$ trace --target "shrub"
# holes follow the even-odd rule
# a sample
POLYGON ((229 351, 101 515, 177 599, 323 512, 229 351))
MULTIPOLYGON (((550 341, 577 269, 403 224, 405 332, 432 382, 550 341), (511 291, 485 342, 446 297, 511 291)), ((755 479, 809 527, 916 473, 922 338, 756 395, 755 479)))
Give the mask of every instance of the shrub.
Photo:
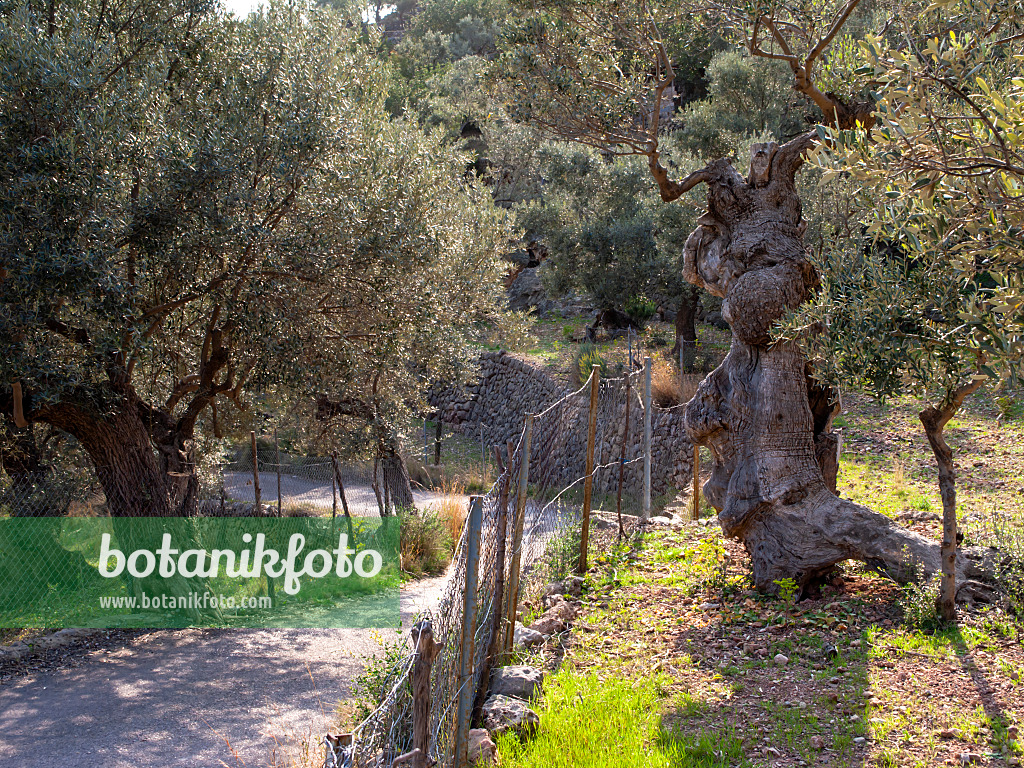
POLYGON ((575 355, 575 364, 573 368, 576 378, 576 384, 582 384, 590 377, 593 366, 599 366, 602 379, 608 375, 608 366, 597 346, 591 343, 585 343, 580 345, 575 355))
POLYGON ((939 592, 939 577, 934 577, 929 580, 912 581, 902 588, 902 593, 898 599, 897 604, 903 615, 904 623, 908 628, 922 630, 931 630, 937 628, 939 620, 936 608, 936 602, 939 592))
POLYGON ((636 294, 629 297, 624 305, 623 310, 629 317, 639 325, 642 326, 657 312, 657 304, 652 300, 641 294, 636 294))
POLYGON ((422 513, 412 510, 399 510, 401 520, 400 531, 401 570, 415 576, 442 574, 450 563, 452 548, 452 541, 445 521, 431 508, 422 513))
POLYGON ((404 644, 376 637, 382 648, 382 654, 369 657, 365 670, 355 678, 353 686, 353 697, 356 702, 354 716, 355 722, 360 723, 368 717, 384 698, 397 681, 399 676, 404 669, 410 651, 404 644))

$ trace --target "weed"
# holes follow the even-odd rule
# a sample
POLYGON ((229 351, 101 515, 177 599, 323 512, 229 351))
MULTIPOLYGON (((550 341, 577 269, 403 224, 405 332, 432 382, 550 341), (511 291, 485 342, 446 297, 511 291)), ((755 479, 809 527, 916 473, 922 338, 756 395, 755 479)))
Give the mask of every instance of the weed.
POLYGON ((795 605, 795 598, 799 588, 797 583, 791 578, 787 577, 773 582, 779 587, 779 596, 790 609, 795 605))
POLYGON ((467 512, 467 505, 464 485, 456 478, 442 480, 442 498, 430 506, 443 524, 453 545, 459 540, 467 512))
POLYGON ((608 374, 608 365, 597 346, 591 343, 585 343, 580 345, 575 354, 573 370, 577 383, 581 384, 589 379, 593 366, 599 366, 601 377, 605 378, 608 374))
POLYGON ((545 697, 540 709, 540 724, 535 738, 525 744, 508 732, 497 739, 500 764, 506 768, 548 768, 552 766, 573 766, 578 768, 708 768, 733 765, 742 758, 742 741, 727 728, 713 733, 703 732, 694 736, 662 729, 659 700, 664 696, 665 677, 658 674, 644 680, 602 679, 595 674, 583 675, 567 669, 556 674, 545 684, 545 697))
POLYGON ((675 406, 683 402, 682 398, 683 394, 681 381, 679 375, 670 363, 661 357, 656 357, 652 363, 652 400, 658 406, 664 408, 675 406))
POLYGON ((404 644, 390 640, 376 637, 382 648, 382 654, 368 658, 366 669, 353 682, 353 696, 355 702, 354 722, 363 722, 400 678, 405 669, 409 650, 404 644))
POLYGON ((919 580, 913 581, 904 586, 896 603, 902 612, 904 623, 908 628, 922 630, 930 630, 938 627, 938 619, 936 611, 936 602, 939 591, 939 581, 936 576, 929 580, 919 580))

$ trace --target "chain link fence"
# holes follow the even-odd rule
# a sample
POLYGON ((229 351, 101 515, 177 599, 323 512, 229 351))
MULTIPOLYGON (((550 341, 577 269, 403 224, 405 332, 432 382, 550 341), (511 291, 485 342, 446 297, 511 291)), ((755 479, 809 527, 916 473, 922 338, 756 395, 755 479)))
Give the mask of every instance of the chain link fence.
MULTIPOLYGON (((644 455, 621 447, 629 444, 624 425, 632 422, 609 409, 602 424, 595 411, 594 432, 622 427, 618 455, 600 463, 591 452, 592 472, 586 472, 588 446, 598 442, 586 418, 568 417, 566 412, 589 409, 591 379, 580 388, 544 408, 513 442, 506 466, 480 501, 482 510, 478 559, 472 560, 468 519, 456 549, 446 587, 436 606, 418 615, 418 622, 429 621, 440 651, 431 668, 430 693, 429 758, 439 767, 457 766, 458 701, 464 686, 479 704, 493 649, 505 645, 494 637, 515 622, 517 597, 548 579, 559 577, 574 567, 580 555, 582 500, 589 476, 593 511, 613 514, 619 506, 625 514, 641 514, 644 500, 634 490, 620 496, 593 493, 602 472, 614 475, 606 487, 618 487, 626 472, 643 474, 644 455), (471 675, 460 680, 463 638, 470 631, 471 675), (550 478, 564 475, 565 467, 580 467, 573 480, 555 487, 550 478), (520 482, 522 467, 528 456, 532 483, 520 482), (470 603, 476 607, 474 623, 466 624, 470 603), (558 475, 544 472, 553 462, 562 468, 558 475), (476 590, 467 588, 474 570, 476 590), (516 536, 521 513, 521 536, 516 536), (516 568, 522 574, 517 585, 516 568)), ((354 731, 351 745, 343 750, 328 749, 326 765, 389 768, 397 758, 413 749, 413 696, 411 675, 419 649, 410 646, 409 653, 392 667, 379 692, 379 705, 354 731)), ((424 451, 433 450, 453 464, 474 454, 451 439, 452 453, 445 453, 443 433, 437 443, 424 440, 424 451)), ((643 400, 630 404, 642 430, 643 400)), ((626 395, 626 377, 603 383, 606 388, 620 387, 626 395)), ((487 467, 487 453, 478 449, 475 456, 487 467)), ((630 376, 630 392, 636 392, 639 376, 630 376)))

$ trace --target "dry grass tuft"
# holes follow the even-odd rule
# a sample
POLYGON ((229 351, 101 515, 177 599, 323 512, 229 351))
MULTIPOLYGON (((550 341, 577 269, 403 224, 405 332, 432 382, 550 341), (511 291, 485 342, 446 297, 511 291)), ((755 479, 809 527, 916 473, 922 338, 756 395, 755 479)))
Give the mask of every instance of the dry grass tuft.
POLYGON ((671 363, 659 357, 652 360, 652 398, 655 405, 664 408, 675 406, 685 402, 680 381, 680 376, 671 363))
POLYGON ((432 505, 451 538, 454 546, 459 540, 464 522, 467 514, 467 504, 464 485, 457 479, 445 479, 442 484, 443 497, 432 505))

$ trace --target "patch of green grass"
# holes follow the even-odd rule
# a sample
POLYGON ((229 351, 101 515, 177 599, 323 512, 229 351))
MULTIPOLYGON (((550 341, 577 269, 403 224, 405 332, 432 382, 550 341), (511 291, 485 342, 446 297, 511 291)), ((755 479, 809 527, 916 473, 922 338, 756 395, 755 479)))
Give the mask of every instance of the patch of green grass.
POLYGON ((540 725, 534 738, 524 743, 509 733, 498 737, 497 744, 500 764, 505 768, 713 768, 746 764, 742 754, 742 742, 731 730, 685 734, 677 729, 665 730, 661 724, 661 701, 666 695, 665 686, 667 679, 662 675, 640 680, 602 680, 595 674, 582 675, 567 669, 551 677, 545 686, 544 700, 539 709, 540 725))
POLYGON ((934 493, 924 493, 905 478, 902 464, 866 459, 860 456, 843 455, 840 460, 839 491, 845 497, 895 519, 907 509, 930 511, 941 507, 937 494, 937 485, 934 493))

